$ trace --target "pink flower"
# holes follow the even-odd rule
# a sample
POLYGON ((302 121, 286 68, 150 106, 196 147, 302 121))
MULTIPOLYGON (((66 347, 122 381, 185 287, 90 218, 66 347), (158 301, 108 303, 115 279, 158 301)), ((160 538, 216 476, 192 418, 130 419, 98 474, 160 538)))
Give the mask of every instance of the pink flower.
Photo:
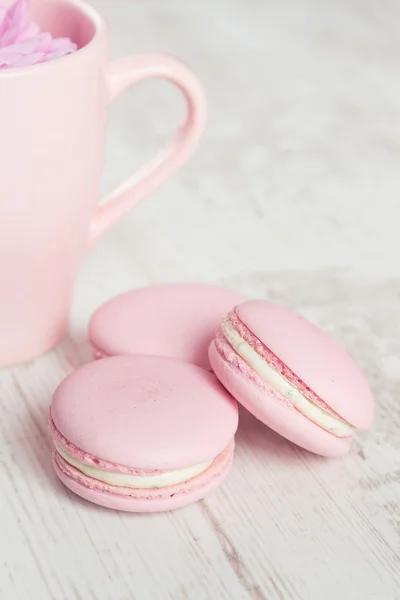
POLYGON ((19 67, 41 63, 56 59, 75 51, 78 47, 68 38, 54 38, 48 33, 41 33, 37 25, 29 20, 28 12, 29 0, 17 0, 8 8, 0 7, 0 69, 19 67))

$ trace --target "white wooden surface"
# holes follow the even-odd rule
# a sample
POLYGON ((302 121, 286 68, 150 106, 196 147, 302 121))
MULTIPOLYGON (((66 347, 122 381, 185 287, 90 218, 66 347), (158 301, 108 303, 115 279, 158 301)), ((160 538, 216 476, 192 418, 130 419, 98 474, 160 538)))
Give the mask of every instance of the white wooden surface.
MULTIPOLYGON (((395 0, 378 3, 371 0, 234 0, 218 1, 150 0, 143 2, 96 0, 95 4, 110 21, 114 55, 156 49, 175 53, 188 61, 203 79, 209 94, 210 114, 207 132, 197 154, 183 172, 112 230, 93 250, 80 271, 72 315, 71 336, 56 350, 32 363, 0 374, 0 492, 0 598, 6 600, 342 600, 398 600, 400 596, 400 283, 398 258, 400 134, 400 6, 395 0), (66 374, 89 358, 83 334, 89 315, 103 300, 130 288, 159 281, 205 281, 228 285, 248 295, 266 297, 296 309, 324 327, 351 351, 368 375, 378 403, 375 431, 358 437, 349 456, 342 460, 324 460, 291 446, 245 413, 241 415, 235 464, 228 482, 207 500, 175 513, 150 516, 121 514, 94 507, 67 492, 52 474, 46 422, 51 393, 66 374)), ((151 153, 178 121, 182 107, 178 95, 166 85, 151 82, 126 95, 111 109, 105 187, 109 188, 151 153)))

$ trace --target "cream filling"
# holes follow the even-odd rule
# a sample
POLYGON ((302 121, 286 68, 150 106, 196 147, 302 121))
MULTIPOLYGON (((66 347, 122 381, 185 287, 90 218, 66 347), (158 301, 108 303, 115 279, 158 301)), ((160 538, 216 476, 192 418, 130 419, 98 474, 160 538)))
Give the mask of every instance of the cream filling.
POLYGON ((110 485, 138 489, 158 488, 172 486, 186 481, 191 479, 205 471, 211 465, 213 461, 205 462, 197 465, 176 470, 165 471, 157 475, 139 475, 111 472, 88 465, 76 459, 64 451, 57 445, 55 445, 56 450, 65 461, 80 471, 85 475, 110 485))
POLYGON ((338 437, 346 437, 352 435, 355 429, 352 425, 328 413, 322 408, 309 400, 280 374, 275 371, 266 360, 259 355, 240 335, 233 326, 227 316, 222 320, 221 329, 226 339, 236 352, 263 380, 288 400, 300 413, 311 421, 327 431, 338 437))

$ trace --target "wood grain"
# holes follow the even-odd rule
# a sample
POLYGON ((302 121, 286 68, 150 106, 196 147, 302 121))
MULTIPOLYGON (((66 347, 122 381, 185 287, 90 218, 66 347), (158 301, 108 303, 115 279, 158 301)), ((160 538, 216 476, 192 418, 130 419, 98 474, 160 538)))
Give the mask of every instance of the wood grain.
MULTIPOLYGON (((388 1, 382 11, 374 1, 301 0, 212 2, 96 0, 93 4, 110 20, 114 55, 159 48, 185 58, 204 80, 210 100, 210 124, 200 149, 182 173, 120 223, 92 250, 79 273, 71 320, 71 335, 54 351, 34 362, 0 373, 0 525, 0 598, 7 600, 311 600, 398 600, 400 587, 400 328, 398 250, 400 132, 399 5, 388 1), (207 499, 179 512, 152 516, 126 515, 95 507, 72 495, 57 480, 52 470, 46 415, 53 390, 65 375, 91 358, 83 337, 90 313, 105 299, 130 288, 160 281, 210 281, 235 288, 248 296, 265 297, 295 309, 325 328, 352 353, 369 378, 378 405, 374 431, 357 436, 349 456, 342 460, 324 460, 290 445, 242 410, 234 466, 226 484, 207 499)), ((167 86, 148 84, 122 98, 111 111, 104 188, 110 187, 155 149, 179 117, 180 102, 167 86)))

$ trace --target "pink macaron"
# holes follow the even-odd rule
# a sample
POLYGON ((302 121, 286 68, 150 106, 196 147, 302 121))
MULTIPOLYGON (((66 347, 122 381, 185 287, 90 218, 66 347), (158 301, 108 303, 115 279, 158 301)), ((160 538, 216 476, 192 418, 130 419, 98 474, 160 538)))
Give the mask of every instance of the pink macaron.
POLYGON ((292 311, 264 300, 254 300, 244 302, 231 311, 223 320, 209 351, 210 362, 216 375, 233 396, 260 420, 287 439, 308 450, 321 455, 333 457, 345 454, 349 449, 354 432, 358 429, 367 429, 372 425, 374 409, 372 395, 367 382, 359 368, 348 354, 322 330, 292 311))
POLYGON ((194 284, 169 284, 152 286, 127 292, 108 301, 95 312, 91 319, 88 330, 88 337, 95 358, 119 355, 145 354, 171 357, 190 362, 209 370, 208 348, 223 315, 238 303, 243 301, 243 297, 233 291, 212 285, 194 284))
POLYGON ((132 512, 156 512, 176 509, 198 500, 219 486, 228 473, 233 458, 234 438, 238 423, 238 404, 223 387, 214 375, 196 366, 170 358, 138 355, 102 359, 83 366, 65 379, 55 391, 50 410, 50 428, 53 445, 53 463, 57 475, 68 488, 85 499, 105 507, 132 512))

